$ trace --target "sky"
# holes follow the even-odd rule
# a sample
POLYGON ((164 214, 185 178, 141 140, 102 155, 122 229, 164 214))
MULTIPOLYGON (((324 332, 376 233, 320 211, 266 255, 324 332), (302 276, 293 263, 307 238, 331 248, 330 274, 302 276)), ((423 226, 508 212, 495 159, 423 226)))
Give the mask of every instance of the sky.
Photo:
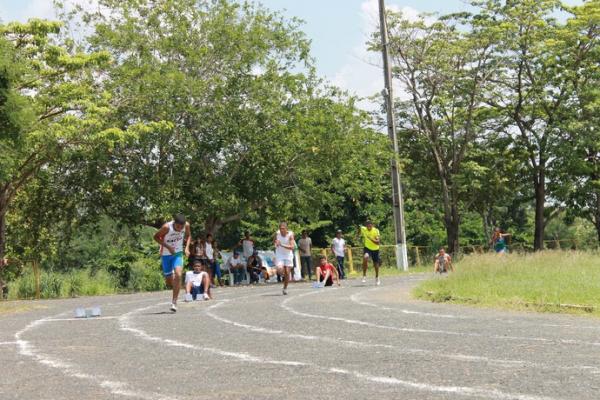
MULTIPOLYGON (((366 43, 370 34, 378 28, 378 0, 258 0, 267 8, 281 12, 287 17, 297 17, 304 21, 302 29, 312 41, 312 53, 319 75, 334 84, 358 96, 365 97, 380 92, 383 87, 383 75, 380 54, 366 51, 366 43)), ((31 17, 41 17, 52 18, 53 14, 52 0, 0 0, 0 18, 3 22, 14 20, 24 21, 31 17)), ((441 14, 467 10, 468 6, 465 0, 386 0, 386 6, 395 10, 401 10, 406 14, 413 17, 422 12, 441 14)), ((580 0, 569 0, 568 3, 575 3, 580 0)))

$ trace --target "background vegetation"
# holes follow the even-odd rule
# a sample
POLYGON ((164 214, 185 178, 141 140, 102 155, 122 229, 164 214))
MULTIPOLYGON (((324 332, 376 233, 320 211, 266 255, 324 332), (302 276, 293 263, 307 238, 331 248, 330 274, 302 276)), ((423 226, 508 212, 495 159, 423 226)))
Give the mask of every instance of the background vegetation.
MULTIPOLYGON (((316 246, 328 247, 336 229, 343 229, 352 245, 357 224, 370 217, 381 228, 384 243, 393 244, 388 168, 391 155, 387 137, 379 131, 383 115, 359 110, 356 99, 317 77, 301 21, 288 19, 253 2, 179 0, 100 0, 98 10, 62 9, 61 22, 34 20, 0 25, 0 257, 10 261, 0 272, 0 285, 11 281, 11 296, 30 297, 30 260, 41 264, 45 297, 161 288, 156 249, 150 240, 152 232, 176 211, 188 215, 195 235, 211 231, 224 249, 235 245, 246 228, 265 249, 279 219, 288 219, 294 231, 309 229, 316 246)), ((473 13, 427 16, 409 20, 403 14, 388 12, 394 76, 403 89, 397 112, 409 244, 431 250, 446 244, 454 254, 485 248, 494 225, 512 233, 512 249, 597 248, 600 234, 599 48, 600 0, 588 0, 578 7, 568 7, 555 0, 473 1, 473 13)), ((370 48, 378 52, 378 33, 374 33, 370 48)))

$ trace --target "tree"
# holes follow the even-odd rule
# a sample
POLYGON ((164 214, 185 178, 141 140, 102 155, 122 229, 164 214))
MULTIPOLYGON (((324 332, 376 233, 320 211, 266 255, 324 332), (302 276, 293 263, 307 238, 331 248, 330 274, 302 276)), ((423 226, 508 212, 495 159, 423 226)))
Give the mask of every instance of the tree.
POLYGON ((0 26, 0 139, 0 218, 0 259, 4 257, 6 246, 6 217, 16 196, 43 168, 58 162, 65 153, 74 149, 92 149, 96 144, 123 139, 124 132, 108 127, 104 121, 109 113, 108 94, 98 88, 93 75, 109 62, 110 56, 105 52, 84 53, 76 50, 71 43, 59 44, 54 39, 60 30, 60 23, 32 19, 27 23, 12 23, 0 26))
POLYGON ((456 252, 459 248, 459 229, 461 221, 461 203, 467 190, 458 179, 467 165, 463 163, 485 131, 484 123, 488 117, 489 109, 484 103, 486 88, 497 67, 491 58, 495 43, 485 30, 473 23, 469 32, 462 31, 458 25, 472 21, 468 15, 451 15, 430 23, 422 16, 412 23, 401 14, 389 13, 390 45, 394 76, 401 84, 407 98, 399 102, 399 111, 400 146, 404 156, 412 161, 412 166, 418 167, 415 178, 423 180, 430 187, 422 193, 437 193, 441 201, 449 251, 456 252))
MULTIPOLYGON (((298 29, 298 21, 289 21, 259 6, 228 1, 101 0, 100 7, 111 11, 104 14, 83 13, 83 19, 94 24, 96 30, 88 40, 91 50, 109 52, 117 61, 108 72, 104 84, 114 96, 112 104, 117 109, 113 123, 125 130, 131 123, 161 121, 168 122, 169 127, 151 132, 124 146, 116 146, 103 162, 104 169, 88 163, 70 169, 73 185, 83 182, 95 182, 106 189, 94 192, 89 206, 128 223, 157 226, 172 212, 182 211, 200 223, 199 229, 215 233, 224 225, 246 219, 259 212, 278 218, 318 219, 318 209, 336 210, 330 203, 341 198, 334 189, 346 190, 338 182, 350 182, 349 175, 361 168, 372 168, 369 173, 380 176, 383 170, 379 159, 370 160, 365 153, 384 154, 379 134, 367 128, 367 115, 358 111, 353 100, 331 88, 324 88, 314 76, 309 57, 308 41, 298 29), (363 165, 349 162, 359 159, 363 165)), ((379 181, 366 178, 359 192, 372 189, 380 195, 379 181)))
POLYGON ((559 180, 564 183, 558 187, 557 196, 567 204, 569 214, 582 217, 594 224, 598 240, 600 242, 600 94, 598 88, 600 84, 600 68, 597 63, 600 56, 600 1, 587 1, 582 6, 569 8, 572 16, 565 25, 562 37, 552 42, 552 46, 561 48, 569 62, 567 76, 573 87, 572 94, 563 104, 562 117, 560 122, 562 151, 556 155, 560 173, 559 180))
POLYGON ((499 65, 503 66, 493 91, 489 95, 488 103, 501 112, 511 123, 507 133, 512 137, 515 148, 526 153, 529 178, 534 192, 535 214, 534 249, 542 250, 546 223, 560 212, 560 205, 556 203, 556 185, 549 187, 548 181, 557 182, 555 165, 558 155, 565 150, 564 143, 560 138, 563 105, 571 97, 574 83, 572 79, 583 59, 570 60, 565 52, 565 47, 556 45, 566 36, 563 27, 556 19, 554 13, 562 9, 560 2, 555 0, 534 0, 506 1, 495 0, 474 3, 481 6, 480 18, 490 22, 490 27, 501 43, 496 54, 499 65), (554 201, 554 207, 549 206, 554 201))

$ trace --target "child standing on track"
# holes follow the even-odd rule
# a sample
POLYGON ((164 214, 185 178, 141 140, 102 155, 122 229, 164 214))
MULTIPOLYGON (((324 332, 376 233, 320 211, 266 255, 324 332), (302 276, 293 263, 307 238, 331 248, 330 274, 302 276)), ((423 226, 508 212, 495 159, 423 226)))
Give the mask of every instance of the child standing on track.
POLYGON ((281 222, 279 225, 279 229, 274 236, 275 256, 276 262, 275 262, 278 273, 283 274, 283 295, 287 295, 287 289, 291 271, 292 273, 294 263, 293 258, 294 256, 293 251, 295 247, 295 240, 293 232, 288 231, 287 222, 281 222))
POLYGON ((190 226, 182 214, 176 214, 172 221, 164 224, 159 231, 155 233, 154 240, 160 244, 160 251, 162 267, 166 285, 173 288, 172 301, 170 309, 173 313, 177 311, 177 301, 179 294, 182 276, 183 264, 183 255, 189 257, 189 248, 191 240, 190 230, 190 226), (185 248, 183 243, 185 238, 187 238, 185 248))

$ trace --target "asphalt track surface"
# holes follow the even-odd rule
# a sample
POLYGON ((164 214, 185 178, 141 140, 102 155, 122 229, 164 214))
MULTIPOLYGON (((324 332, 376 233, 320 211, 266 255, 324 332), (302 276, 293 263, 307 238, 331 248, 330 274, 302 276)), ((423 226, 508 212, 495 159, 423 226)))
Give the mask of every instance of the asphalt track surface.
POLYGON ((0 316, 0 399, 228 399, 516 399, 521 400, 600 399, 600 321, 582 317, 494 311, 460 306, 434 304, 410 299, 409 292, 424 274, 384 279, 381 287, 374 286, 374 282, 346 281, 341 288, 312 289, 308 283, 290 285, 289 296, 282 296, 280 285, 217 289, 214 301, 180 304, 178 313, 168 312, 169 292, 38 302, 36 310, 0 316), (102 318, 72 319, 75 306, 102 306, 102 318))

